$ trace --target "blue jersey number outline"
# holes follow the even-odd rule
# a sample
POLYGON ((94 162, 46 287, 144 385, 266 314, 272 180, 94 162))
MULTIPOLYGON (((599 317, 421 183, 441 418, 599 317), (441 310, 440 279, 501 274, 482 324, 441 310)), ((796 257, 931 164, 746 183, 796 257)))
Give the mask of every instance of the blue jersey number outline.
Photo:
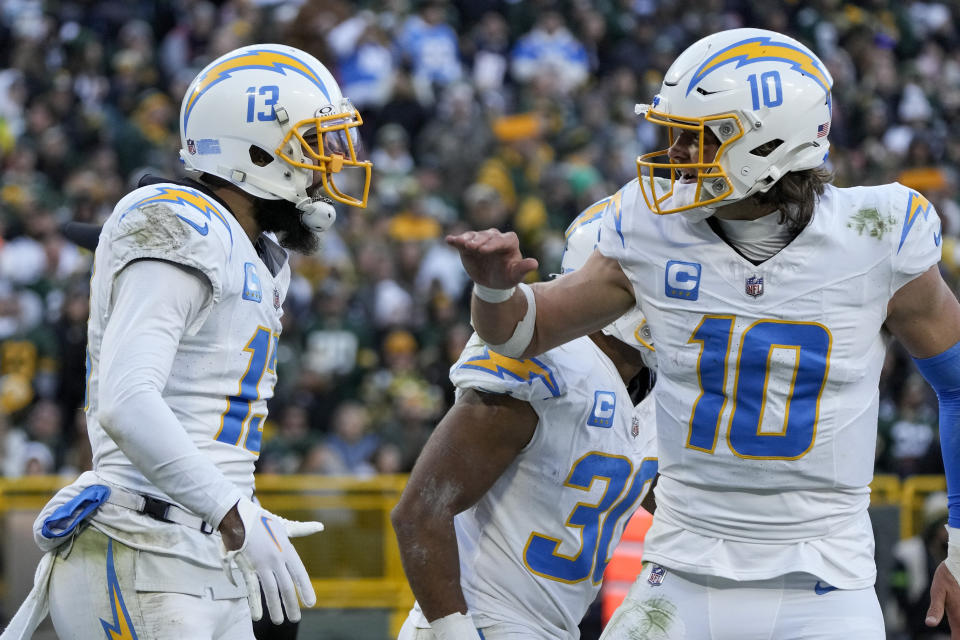
POLYGON ((250 416, 252 403, 260 398, 259 386, 265 372, 274 373, 276 368, 278 336, 265 327, 259 326, 242 350, 251 354, 246 371, 240 380, 237 394, 227 397, 227 405, 221 417, 220 426, 214 440, 239 447, 242 439, 244 448, 255 454, 259 454, 261 444, 263 424, 266 416, 257 414, 250 416), (243 436, 245 428, 247 432, 245 440, 243 436))
MULTIPOLYGON (((820 399, 828 376, 832 337, 830 331, 821 323, 772 320, 758 320, 750 325, 741 336, 734 367, 733 403, 728 420, 727 442, 735 456, 746 459, 795 460, 804 456, 813 446, 816 436, 820 399), (778 432, 762 432, 763 417, 767 406, 767 391, 771 373, 776 366, 775 350, 790 350, 794 352, 790 388, 786 398, 782 429, 778 432)), ((727 400, 726 390, 730 349, 735 318, 731 316, 705 315, 691 336, 689 343, 700 343, 700 353, 697 364, 700 392, 691 411, 687 448, 714 453, 727 400)))
POLYGON ((596 504, 578 502, 565 521, 568 527, 580 529, 581 546, 575 555, 568 556, 558 552, 562 539, 534 531, 530 534, 523 553, 524 563, 532 573, 549 579, 566 583, 576 583, 591 578, 594 584, 600 583, 613 550, 611 546, 618 522, 633 508, 644 489, 657 473, 658 463, 657 458, 645 458, 636 473, 629 458, 593 451, 575 461, 564 485, 588 492, 596 479, 607 481, 604 493, 596 504))

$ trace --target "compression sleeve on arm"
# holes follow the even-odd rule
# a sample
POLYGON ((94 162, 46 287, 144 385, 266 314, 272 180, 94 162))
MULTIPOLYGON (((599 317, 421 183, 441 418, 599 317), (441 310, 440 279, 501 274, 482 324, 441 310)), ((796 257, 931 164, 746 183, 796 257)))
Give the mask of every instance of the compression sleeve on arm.
POLYGON ((949 526, 955 528, 960 527, 960 341, 942 353, 928 358, 914 360, 920 372, 936 392, 939 402, 939 429, 942 454, 948 490, 949 526))
POLYGON ((205 311, 212 295, 210 286, 201 275, 160 260, 140 260, 124 268, 115 280, 111 315, 103 336, 100 353, 99 418, 101 425, 131 462, 153 484, 171 498, 215 527, 243 494, 194 443, 162 396, 181 338, 205 311))

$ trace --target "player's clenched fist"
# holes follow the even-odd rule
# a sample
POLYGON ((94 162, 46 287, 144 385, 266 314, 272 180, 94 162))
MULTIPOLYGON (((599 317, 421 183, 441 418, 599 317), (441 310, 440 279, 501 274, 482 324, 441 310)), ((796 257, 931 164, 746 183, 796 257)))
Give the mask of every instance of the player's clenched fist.
POLYGON ((220 526, 224 544, 222 551, 224 568, 232 579, 232 566, 234 562, 241 571, 247 586, 249 603, 253 620, 258 620, 263 616, 260 594, 262 588, 271 620, 276 625, 284 621, 284 609, 289 620, 296 623, 301 617, 298 596, 308 608, 316 604, 316 596, 305 568, 289 538, 309 535, 324 530, 321 522, 302 522, 286 520, 245 499, 241 499, 225 520, 235 513, 242 523, 240 548, 227 549, 235 545, 237 526, 220 526))
POLYGON ((462 234, 446 236, 446 242, 458 249, 465 269, 472 280, 477 284, 496 289, 508 289, 518 284, 529 271, 537 268, 538 264, 534 258, 524 258, 520 252, 518 236, 513 232, 503 233, 493 228, 481 231, 469 231, 462 234))

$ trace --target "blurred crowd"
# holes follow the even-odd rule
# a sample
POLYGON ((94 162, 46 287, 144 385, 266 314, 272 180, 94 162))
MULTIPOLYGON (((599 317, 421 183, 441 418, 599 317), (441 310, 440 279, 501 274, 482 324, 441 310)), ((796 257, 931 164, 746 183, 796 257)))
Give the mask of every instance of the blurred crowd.
MULTIPOLYGON (((243 44, 274 41, 300 47, 325 62, 363 115, 362 137, 375 171, 369 208, 343 210, 318 255, 292 258, 294 275, 285 307, 277 383, 259 467, 263 472, 365 475, 407 471, 453 396, 447 372, 468 338, 468 278, 443 235, 466 229, 493 227, 517 231, 525 253, 540 259, 540 280, 558 271, 565 227, 581 209, 635 177, 635 156, 663 144, 654 129, 634 116, 634 104, 652 99, 671 60, 695 39, 719 30, 742 26, 765 27, 797 37, 819 53, 835 79, 830 164, 839 186, 900 181, 923 192, 937 207, 944 221, 944 270, 954 284, 960 274, 960 203, 957 196, 960 137, 947 135, 960 127, 960 4, 903 0, 708 0, 691 4, 653 0, 48 0, 4 0, 0 10, 0 476, 74 472, 91 464, 82 411, 90 254, 66 242, 58 227, 69 220, 101 222, 144 172, 179 178, 177 120, 180 100, 190 79, 210 60, 243 44)), ((935 398, 900 348, 892 348, 883 374, 877 471, 903 475, 940 471, 935 398)), ((865 233, 894 233, 884 220, 863 221, 865 233)))

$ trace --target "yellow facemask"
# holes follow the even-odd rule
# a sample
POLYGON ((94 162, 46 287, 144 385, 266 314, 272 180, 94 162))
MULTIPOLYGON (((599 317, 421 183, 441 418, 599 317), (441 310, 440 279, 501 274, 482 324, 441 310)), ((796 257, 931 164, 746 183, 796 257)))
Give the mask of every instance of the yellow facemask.
POLYGON ((292 126, 275 151, 276 155, 294 167, 318 171, 325 191, 335 201, 352 206, 363 208, 367 203, 372 167, 372 162, 358 159, 359 140, 356 129, 363 123, 360 114, 355 110, 347 114, 337 113, 304 119, 292 126), (363 185, 359 193, 349 194, 340 188, 334 176, 349 167, 362 171, 363 185), (299 161, 291 157, 286 150, 293 137, 298 140, 306 156, 316 163, 299 161), (310 142, 304 135, 309 132, 310 142))
POLYGON ((732 113, 690 118, 677 116, 657 111, 651 105, 638 106, 638 112, 643 114, 645 119, 653 124, 667 128, 668 144, 667 148, 641 155, 637 159, 639 181, 644 198, 649 209, 660 216, 712 205, 722 200, 733 192, 733 186, 720 161, 729 145, 744 135, 744 128, 738 116, 732 113), (675 130, 691 131, 696 133, 699 141, 697 162, 687 163, 671 162, 668 153, 678 135, 675 130), (677 170, 694 168, 697 172, 697 181, 692 201, 681 203, 669 202, 675 196, 677 184, 677 170), (722 141, 712 161, 706 161, 704 157, 704 141, 708 123, 720 129, 722 141), (665 170, 669 176, 669 189, 664 190, 667 180, 655 181, 656 170, 665 170))

